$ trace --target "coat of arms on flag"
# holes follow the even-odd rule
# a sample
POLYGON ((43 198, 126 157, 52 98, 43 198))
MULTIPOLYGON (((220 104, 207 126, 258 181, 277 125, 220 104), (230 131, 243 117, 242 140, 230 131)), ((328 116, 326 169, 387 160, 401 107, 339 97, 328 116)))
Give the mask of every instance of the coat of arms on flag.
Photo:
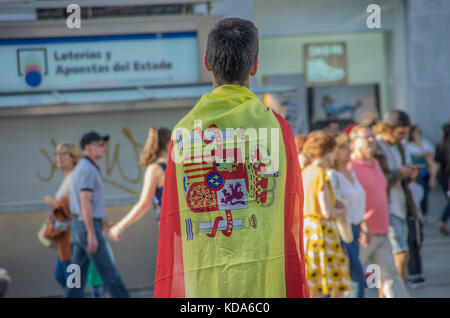
MULTIPOLYGON (((225 211, 226 220, 218 216, 214 222, 201 222, 196 225, 191 219, 186 219, 186 225, 188 240, 193 239, 193 234, 199 232, 208 232, 207 236, 214 237, 218 229, 226 236, 230 236, 233 229, 238 229, 256 227, 256 216, 233 220, 231 210, 248 209, 248 200, 255 200, 257 204, 263 207, 269 207, 274 198, 275 180, 279 172, 268 173, 260 151, 255 148, 252 155, 257 159, 253 162, 244 161, 239 148, 223 149, 223 153, 218 153, 223 162, 216 162, 216 150, 212 150, 210 154, 185 158, 183 165, 183 185, 186 201, 191 211, 195 213, 200 213, 218 211, 225 211), (234 162, 230 163, 226 158, 227 154, 232 154, 234 162)), ((207 134, 195 131, 190 140, 202 143, 208 143, 213 140, 207 138, 207 134)), ((221 142, 222 138, 216 133, 214 139, 221 142)), ((214 125, 209 128, 216 128, 214 125)))

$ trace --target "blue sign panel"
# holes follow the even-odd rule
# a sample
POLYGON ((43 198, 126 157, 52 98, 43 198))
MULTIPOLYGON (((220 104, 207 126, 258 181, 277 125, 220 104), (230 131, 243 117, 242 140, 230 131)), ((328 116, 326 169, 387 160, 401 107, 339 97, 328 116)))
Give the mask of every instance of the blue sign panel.
POLYGON ((196 32, 180 32, 172 33, 96 36, 53 38, 12 39, 0 39, 0 65, 3 73, 0 79, 0 92, 68 90, 139 86, 195 83, 199 82, 199 65, 197 36, 196 32))

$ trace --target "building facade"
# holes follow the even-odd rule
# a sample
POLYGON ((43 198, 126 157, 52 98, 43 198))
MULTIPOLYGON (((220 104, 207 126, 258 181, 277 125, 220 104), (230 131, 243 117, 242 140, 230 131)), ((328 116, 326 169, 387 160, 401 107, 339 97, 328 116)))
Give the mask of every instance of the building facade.
MULTIPOLYGON (((0 6, 0 133, 1 160, 0 170, 0 265, 10 272, 12 283, 8 296, 17 297, 56 296, 62 293, 52 276, 57 251, 42 247, 35 235, 50 212, 43 202, 44 195, 54 195, 62 180, 62 173, 58 171, 53 157, 55 145, 61 141, 78 142, 82 134, 93 129, 111 136, 108 154, 100 165, 104 177, 108 219, 115 221, 122 217, 136 201, 140 191, 144 170, 136 163, 150 127, 173 127, 211 87, 210 77, 203 66, 206 36, 214 22, 222 16, 233 16, 253 20, 260 32, 259 69, 251 85, 266 103, 284 112, 296 134, 323 126, 329 120, 341 120, 343 125, 352 120, 363 121, 374 114, 379 117, 392 108, 403 109, 410 113, 414 122, 421 126, 426 137, 436 144, 440 138, 440 126, 450 119, 450 39, 446 34, 450 28, 450 2, 443 0, 377 0, 381 23, 379 28, 370 28, 367 23, 374 11, 367 9, 375 0, 300 0, 132 1, 109 1, 107 7, 99 0, 78 0, 82 11, 81 29, 69 29, 66 24, 65 6, 51 1, 0 1, 0 6), (345 113, 347 105, 359 107, 345 113), (330 111, 342 107, 342 114, 330 111)), ((131 289, 152 288, 154 281, 158 227, 153 209, 130 229, 122 242, 111 244, 126 285, 131 289)))

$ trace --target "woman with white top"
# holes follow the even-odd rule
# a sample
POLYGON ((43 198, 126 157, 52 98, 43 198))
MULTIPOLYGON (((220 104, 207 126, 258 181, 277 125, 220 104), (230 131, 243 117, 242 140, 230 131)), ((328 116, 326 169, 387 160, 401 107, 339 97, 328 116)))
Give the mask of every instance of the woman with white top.
POLYGON ((436 183, 437 165, 434 159, 434 147, 427 139, 422 136, 422 131, 420 127, 416 125, 413 125, 410 130, 408 141, 405 145, 405 149, 408 156, 410 156, 412 163, 424 165, 420 170, 417 182, 424 189, 424 194, 419 206, 425 219, 427 219, 428 213, 428 196, 430 189, 435 187, 436 183))
MULTIPOLYGON (((61 198, 66 197, 70 198, 72 179, 72 172, 75 166, 82 156, 81 151, 77 145, 69 142, 61 142, 56 146, 55 153, 55 159, 57 167, 63 172, 64 176, 63 182, 61 184, 54 197, 49 196, 45 196, 44 200, 47 205, 54 207, 61 198)), ((61 259, 63 257, 58 254, 57 262, 55 268, 54 274, 56 279, 63 289, 65 288, 67 275, 66 270, 67 266, 71 263, 71 258, 61 259)), ((69 244, 62 249, 70 250, 70 240, 64 240, 61 244, 69 244)))
POLYGON ((340 134, 336 139, 336 159, 334 168, 327 171, 328 176, 332 185, 336 198, 345 204, 348 210, 348 217, 352 227, 353 237, 353 241, 349 243, 342 242, 346 247, 350 263, 350 274, 354 288, 350 295, 353 298, 364 298, 365 280, 364 271, 361 263, 359 259, 359 238, 361 231, 361 223, 364 222, 365 206, 365 199, 366 195, 364 190, 353 171, 348 169, 348 164, 350 161, 350 151, 348 134, 340 134))

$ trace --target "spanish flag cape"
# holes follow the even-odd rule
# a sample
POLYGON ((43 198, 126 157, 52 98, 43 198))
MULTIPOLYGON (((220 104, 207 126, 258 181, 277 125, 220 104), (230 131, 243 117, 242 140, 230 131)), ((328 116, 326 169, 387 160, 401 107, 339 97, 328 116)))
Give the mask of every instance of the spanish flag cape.
POLYGON ((236 85, 222 85, 202 97, 198 103, 174 128, 164 186, 160 223, 154 297, 310 297, 306 280, 303 246, 303 203, 302 180, 291 126, 277 114, 262 104, 254 94, 245 87, 236 85))

